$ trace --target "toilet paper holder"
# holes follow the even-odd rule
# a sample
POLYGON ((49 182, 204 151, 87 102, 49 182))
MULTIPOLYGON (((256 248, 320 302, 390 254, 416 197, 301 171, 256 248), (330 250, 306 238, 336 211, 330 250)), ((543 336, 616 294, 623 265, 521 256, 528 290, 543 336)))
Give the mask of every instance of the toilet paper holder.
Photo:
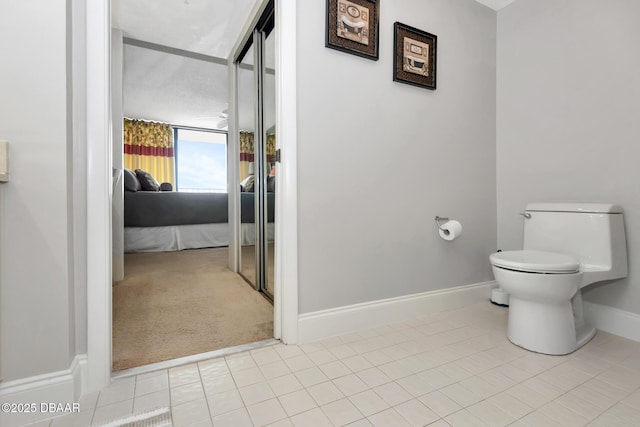
POLYGON ((440 223, 440 221, 449 221, 449 218, 445 217, 441 217, 437 216, 435 218, 435 222, 438 229, 444 231, 445 231, 442 227, 440 223))

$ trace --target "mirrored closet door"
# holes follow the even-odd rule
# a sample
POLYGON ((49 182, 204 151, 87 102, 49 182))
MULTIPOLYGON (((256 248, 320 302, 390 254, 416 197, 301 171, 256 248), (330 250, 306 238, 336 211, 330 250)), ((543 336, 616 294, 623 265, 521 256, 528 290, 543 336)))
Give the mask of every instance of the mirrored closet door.
POLYGON ((273 4, 269 3, 236 61, 238 88, 238 119, 240 150, 239 179, 241 184, 240 203, 240 274, 259 291, 264 293, 268 298, 273 299, 274 280, 275 218, 275 202, 276 180, 275 172, 276 152, 275 103, 275 41, 273 4))

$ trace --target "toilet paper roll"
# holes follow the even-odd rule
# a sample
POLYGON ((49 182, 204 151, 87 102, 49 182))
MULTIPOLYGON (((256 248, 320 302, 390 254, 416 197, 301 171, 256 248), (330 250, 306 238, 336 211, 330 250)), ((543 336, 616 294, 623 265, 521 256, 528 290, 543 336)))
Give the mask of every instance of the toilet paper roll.
POLYGON ((441 225, 439 232, 440 237, 445 240, 451 241, 459 237, 462 232, 462 226, 460 222, 453 220, 451 220, 441 225))

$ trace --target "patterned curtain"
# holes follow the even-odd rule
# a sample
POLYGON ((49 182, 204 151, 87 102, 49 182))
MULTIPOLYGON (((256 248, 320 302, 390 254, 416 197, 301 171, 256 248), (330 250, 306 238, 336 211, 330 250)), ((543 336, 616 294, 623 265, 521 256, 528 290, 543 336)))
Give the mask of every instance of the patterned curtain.
POLYGON ((173 130, 169 124, 130 119, 124 119, 124 166, 131 170, 142 169, 152 174, 159 183, 168 182, 175 185, 174 164, 174 153, 173 130))
MULTIPOLYGON (((249 175, 249 164, 254 162, 254 132, 240 131, 240 180, 242 180, 249 175)), ((275 162, 276 142, 275 134, 268 134, 266 143, 267 150, 267 162, 272 165, 275 162)))
POLYGON ((276 145, 276 139, 275 134, 268 134, 266 143, 267 149, 267 162, 271 164, 275 163, 276 145))
MULTIPOLYGON (((253 163, 254 159, 254 133, 245 131, 240 131, 240 168, 239 172, 240 182, 250 175, 249 165, 253 163)), ((252 169, 251 173, 253 173, 252 169)))

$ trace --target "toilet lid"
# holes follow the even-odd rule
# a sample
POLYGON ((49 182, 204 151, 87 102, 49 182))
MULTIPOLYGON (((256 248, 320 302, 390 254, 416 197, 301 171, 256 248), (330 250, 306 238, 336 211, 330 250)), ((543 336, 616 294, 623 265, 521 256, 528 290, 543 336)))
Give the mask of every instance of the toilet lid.
POLYGON ((541 273, 571 273, 579 271, 579 263, 577 259, 569 255, 551 252, 528 250, 521 250, 517 251, 506 251, 494 253, 490 255, 490 260, 493 265, 500 267, 518 271, 541 273))

